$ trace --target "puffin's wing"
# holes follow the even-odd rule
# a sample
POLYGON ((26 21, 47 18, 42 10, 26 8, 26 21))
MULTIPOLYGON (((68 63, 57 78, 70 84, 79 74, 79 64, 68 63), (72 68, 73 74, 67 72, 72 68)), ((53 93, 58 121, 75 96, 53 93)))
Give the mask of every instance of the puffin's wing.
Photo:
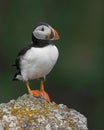
POLYGON ((19 52, 15 61, 15 64, 11 65, 14 66, 18 69, 16 70, 20 70, 20 60, 21 58, 30 48, 34 46, 32 42, 31 44, 30 44, 26 46, 19 52))
POLYGON ((18 54, 17 56, 21 56, 25 54, 30 48, 34 46, 34 44, 32 43, 30 44, 29 44, 22 49, 18 54))

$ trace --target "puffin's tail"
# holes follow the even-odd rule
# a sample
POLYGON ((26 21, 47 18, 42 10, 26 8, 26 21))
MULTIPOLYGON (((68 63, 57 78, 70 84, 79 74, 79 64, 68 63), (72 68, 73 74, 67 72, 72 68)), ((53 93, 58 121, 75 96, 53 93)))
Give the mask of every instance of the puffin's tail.
POLYGON ((22 74, 21 76, 20 72, 17 72, 14 76, 12 80, 14 81, 17 80, 22 80, 22 74))

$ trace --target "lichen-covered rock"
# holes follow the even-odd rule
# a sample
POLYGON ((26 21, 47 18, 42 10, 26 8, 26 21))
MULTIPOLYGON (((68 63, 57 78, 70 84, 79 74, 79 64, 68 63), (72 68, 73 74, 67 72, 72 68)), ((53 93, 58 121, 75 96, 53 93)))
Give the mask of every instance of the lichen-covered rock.
POLYGON ((62 104, 57 105, 57 104, 53 102, 49 103, 42 98, 36 98, 30 95, 29 95, 26 94, 21 97, 20 97, 16 100, 12 100, 8 103, 4 103, 0 104, 0 130, 88 130, 87 125, 87 119, 81 114, 75 110, 74 109, 70 109, 66 106, 62 104))

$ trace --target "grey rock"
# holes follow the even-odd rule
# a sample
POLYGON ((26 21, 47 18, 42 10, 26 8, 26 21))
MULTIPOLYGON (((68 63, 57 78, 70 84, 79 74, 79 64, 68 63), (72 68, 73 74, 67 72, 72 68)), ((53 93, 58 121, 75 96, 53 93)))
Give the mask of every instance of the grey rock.
POLYGON ((86 117, 81 114, 75 110, 74 109, 70 109, 65 105, 61 104, 57 105, 56 103, 52 102, 49 103, 42 98, 36 98, 30 95, 29 95, 26 94, 21 97, 20 97, 16 100, 12 100, 9 102, 0 104, 0 130, 88 130, 87 125, 87 121, 86 117))

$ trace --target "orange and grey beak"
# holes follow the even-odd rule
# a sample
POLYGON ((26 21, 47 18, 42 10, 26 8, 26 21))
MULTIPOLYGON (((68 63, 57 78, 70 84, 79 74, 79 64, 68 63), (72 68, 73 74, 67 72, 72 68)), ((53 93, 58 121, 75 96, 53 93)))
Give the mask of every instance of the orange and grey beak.
POLYGON ((52 30, 54 37, 53 36, 52 40, 58 40, 59 38, 59 36, 56 30, 52 28, 52 30))
POLYGON ((59 36, 56 30, 51 27, 50 26, 51 30, 50 38, 48 39, 53 40, 58 40, 59 38, 59 36))

